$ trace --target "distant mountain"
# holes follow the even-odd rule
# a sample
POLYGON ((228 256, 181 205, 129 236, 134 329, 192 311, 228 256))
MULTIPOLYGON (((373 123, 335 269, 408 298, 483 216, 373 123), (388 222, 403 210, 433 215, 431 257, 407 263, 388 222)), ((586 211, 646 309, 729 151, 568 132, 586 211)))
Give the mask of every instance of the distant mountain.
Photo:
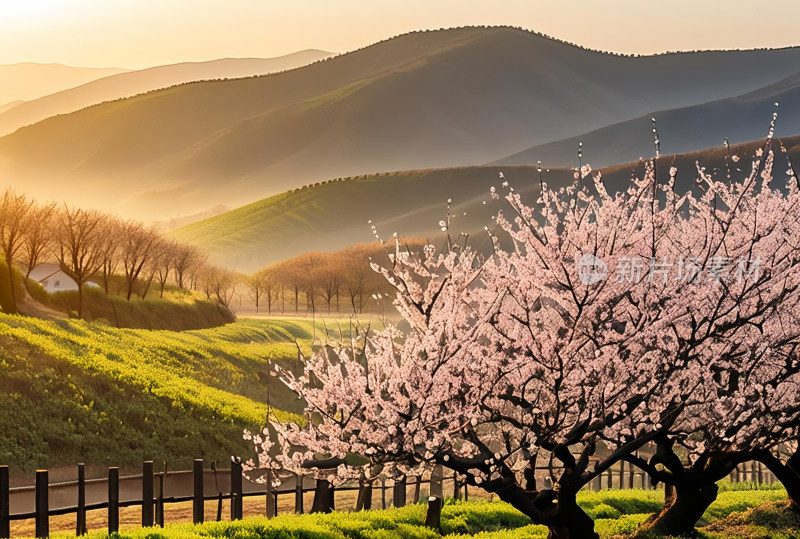
POLYGON ((677 153, 721 145, 726 137, 732 144, 764 136, 777 101, 779 115, 776 131, 777 136, 800 134, 800 72, 779 82, 740 96, 682 108, 652 112, 637 118, 608 126, 580 135, 534 147, 493 162, 492 164, 531 164, 540 160, 550 166, 576 166, 578 144, 582 142, 584 161, 596 166, 601 166, 638 159, 653 152, 652 118, 656 118, 662 152, 677 153))
MULTIPOLYGON (((452 199, 451 233, 470 233, 470 244, 479 249, 488 249, 490 245, 483 226, 492 226, 492 218, 501 209, 508 211, 507 202, 491 200, 489 190, 493 185, 501 195, 504 191, 499 176, 500 171, 528 204, 533 204, 539 194, 539 177, 535 167, 509 165, 411 171, 334 180, 280 194, 174 231, 170 235, 206 249, 214 263, 234 269, 250 272, 276 261, 290 258, 307 251, 335 251, 356 243, 373 241, 370 219, 383 238, 390 240, 394 231, 406 237, 425 238, 441 238, 440 221, 445 218, 448 199, 452 199)), ((699 160, 711 173, 719 173, 724 162, 724 152, 722 148, 676 156, 664 155, 659 159, 658 174, 667 178, 669 166, 676 166, 679 170, 676 190, 683 192, 691 188, 696 178, 695 162, 699 160)), ((612 193, 626 188, 632 173, 643 174, 642 163, 627 163, 601 169, 607 186, 612 193)), ((740 170, 732 169, 733 175, 740 177, 750 170, 750 160, 763 141, 755 141, 732 147, 732 152, 741 157, 740 170)), ((574 181, 570 169, 550 169, 543 172, 544 179, 551 188, 569 185, 574 181)), ((783 140, 794 162, 800 164, 800 135, 783 140)), ((786 165, 781 153, 776 151, 775 175, 782 175, 786 165)))
POLYGON ((5 104, 0 106, 0 114, 13 108, 25 102, 21 100, 17 100, 5 104))
POLYGON ((179 206, 182 213, 196 213, 218 203, 234 206, 320 179, 383 171, 481 164, 522 149, 571 136, 642 115, 652 110, 683 107, 750 92, 791 76, 800 64, 800 49, 685 53, 632 57, 595 52, 529 32, 507 28, 466 28, 454 30, 412 33, 299 69, 265 77, 188 84, 105 104, 39 122, 0 139, 0 177, 33 193, 105 208, 145 219, 169 217, 179 206))
POLYGON ((6 112, 0 107, 0 136, 10 133, 21 127, 32 124, 52 116, 73 112, 102 102, 115 100, 183 83, 203 80, 248 77, 292 69, 330 57, 332 53, 316 50, 306 50, 280 57, 263 59, 243 58, 173 64, 118 74, 106 77, 66 90, 23 103, 6 112))
POLYGON ((58 64, 19 63, 8 65, 0 65, 0 105, 20 100, 25 101, 34 99, 90 82, 97 79, 118 73, 122 73, 129 70, 118 68, 97 68, 75 67, 58 64))

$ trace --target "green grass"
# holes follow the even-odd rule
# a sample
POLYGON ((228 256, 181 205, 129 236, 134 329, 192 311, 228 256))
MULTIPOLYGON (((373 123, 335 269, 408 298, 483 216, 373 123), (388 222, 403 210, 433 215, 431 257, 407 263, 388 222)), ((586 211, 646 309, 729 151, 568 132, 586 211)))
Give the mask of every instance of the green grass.
MULTIPOLYGON (((484 539, 546 539, 547 528, 530 524, 529 519, 505 503, 485 501, 455 502, 450 500, 442 511, 442 535, 424 526, 426 508, 422 503, 401 508, 354 513, 339 512, 327 515, 283 515, 274 519, 252 518, 236 522, 207 523, 199 525, 175 524, 162 529, 153 528, 124 531, 118 537, 131 539, 224 538, 271 539, 275 538, 332 539, 456 538, 469 537, 484 539)), ((799 516, 787 510, 785 499, 763 502, 775 493, 785 498, 785 493, 778 490, 722 492, 718 505, 731 507, 731 500, 745 509, 722 517, 713 515, 713 522, 698 533, 700 537, 719 539, 738 537, 749 539, 798 537, 799 516)), ((636 530, 650 515, 650 509, 658 509, 660 497, 657 491, 625 491, 583 492, 579 494, 579 502, 586 510, 616 507, 620 514, 613 518, 596 518, 596 529, 603 539, 654 536, 636 535, 636 530), (649 509, 642 513, 627 513, 639 509, 649 509)), ((105 533, 91 533, 92 539, 106 537, 105 533)))
MULTIPOLYGON (((144 293, 145 283, 138 283, 130 300, 125 299, 124 279, 119 276, 112 276, 109 280, 109 294, 100 288, 86 286, 84 290, 83 318, 122 328, 157 329, 180 331, 214 327, 233 322, 236 318, 229 310, 215 301, 209 300, 201 293, 172 286, 167 287, 163 298, 159 297, 159 284, 152 284, 143 300, 139 295, 144 293)), ((28 288, 33 299, 41 304, 62 312, 70 317, 77 318, 78 304, 78 291, 70 291, 48 294, 38 283, 30 282, 28 288)), ((95 278, 94 284, 102 285, 101 278, 95 278)))
MULTIPOLYGON (((186 467, 192 457, 225 459, 232 454, 249 456, 250 445, 242 439, 242 430, 262 424, 267 413, 267 371, 270 360, 291 369, 297 366, 296 339, 307 354, 313 333, 312 321, 300 319, 245 320, 217 328, 183 332, 118 329, 107 325, 74 320, 53 321, 0 314, 0 410, 0 462, 19 470, 65 465, 77 462, 133 466, 147 458, 172 462, 174 467, 186 467)), ((302 411, 302 403, 275 378, 271 378, 271 402, 281 418, 302 411)))

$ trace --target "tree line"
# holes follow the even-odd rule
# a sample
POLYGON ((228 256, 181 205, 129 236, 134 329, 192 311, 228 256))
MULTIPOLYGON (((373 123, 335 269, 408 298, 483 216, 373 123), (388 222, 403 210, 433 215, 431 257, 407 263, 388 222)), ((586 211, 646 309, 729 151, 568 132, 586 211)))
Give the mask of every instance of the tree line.
POLYGON ((158 289, 159 297, 163 297, 166 287, 171 284, 181 289, 205 290, 208 297, 223 301, 224 295, 220 293, 219 275, 226 272, 207 263, 207 256, 198 248, 169 238, 137 221, 120 219, 98 211, 63 206, 52 203, 40 204, 24 195, 9 189, 0 196, 0 244, 7 267, 8 303, 2 307, 6 313, 19 314, 19 302, 16 269, 22 274, 24 286, 28 289, 30 275, 39 264, 50 262, 57 264, 61 271, 72 279, 78 287, 77 316, 84 317, 84 289, 90 281, 98 282, 107 294, 116 293, 130 301, 136 294, 143 299, 154 288, 158 289), (112 289, 121 280, 122 286, 112 289))
MULTIPOLYGON (((244 285, 258 312, 265 310, 268 314, 290 310, 297 312, 347 312, 358 313, 385 309, 383 300, 389 298, 393 290, 383 277, 373 269, 372 264, 383 265, 388 263, 390 254, 382 244, 371 244, 359 244, 334 253, 308 252, 294 258, 275 263, 249 275, 239 277, 239 282, 244 285)), ((420 249, 423 243, 415 240, 407 243, 405 248, 420 249)))
MULTIPOLYGON (((198 247, 169 238, 156 229, 134 220, 124 220, 96 210, 88 210, 50 203, 40 204, 25 195, 9 189, 0 196, 0 247, 7 265, 7 300, 2 307, 6 313, 19 314, 19 273, 27 290, 32 271, 42 263, 55 263, 78 287, 77 316, 84 317, 86 287, 88 282, 95 282, 108 294, 118 295, 128 300, 157 292, 161 299, 168 286, 200 292, 208 298, 230 308, 235 298, 248 294, 258 312, 348 312, 381 311, 392 289, 372 267, 371 263, 386 264, 390 256, 381 244, 362 244, 334 253, 308 252, 294 258, 275 263, 251 274, 235 272, 209 263, 207 255, 198 247)), ((421 248, 423 242, 411 241, 407 248, 421 248)))

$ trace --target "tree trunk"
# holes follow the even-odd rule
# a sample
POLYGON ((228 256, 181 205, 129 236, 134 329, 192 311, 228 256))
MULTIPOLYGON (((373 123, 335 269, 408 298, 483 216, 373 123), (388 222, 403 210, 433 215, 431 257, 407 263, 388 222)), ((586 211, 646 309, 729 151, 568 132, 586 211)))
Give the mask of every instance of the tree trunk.
POLYGON ((78 318, 81 319, 83 318, 83 284, 79 282, 78 287, 78 318))
POLYGON ((718 489, 716 483, 696 477, 688 477, 680 479, 675 486, 672 502, 661 510, 645 528, 658 534, 672 536, 678 536, 693 532, 696 524, 710 505, 716 500, 718 489))
POLYGON ((535 522, 540 523, 548 527, 549 532, 548 539, 599 539, 599 535, 594 530, 594 520, 577 504, 576 493, 563 484, 555 497, 557 504, 553 504, 550 498, 545 496, 540 502, 532 500, 533 493, 514 487, 501 490, 496 493, 500 499, 510 504, 528 516, 535 522), (534 504, 542 511, 546 511, 550 506, 557 505, 556 511, 543 522, 538 522, 532 512, 532 508, 534 504))
POLYGON ((318 479, 316 483, 315 493, 311 513, 330 513, 335 509, 334 498, 334 487, 329 481, 322 479, 318 479))
POLYGON ((372 508, 372 496, 373 490, 372 483, 364 480, 359 484, 359 488, 356 506, 356 511, 369 510, 372 508))
POLYGON ((800 452, 789 459, 788 463, 785 464, 775 457, 769 454, 764 458, 760 460, 776 478, 785 488, 792 507, 796 512, 800 513, 800 467, 795 467, 796 464, 800 464, 800 452))
POLYGON ((8 314, 18 314, 18 311, 16 299, 16 294, 14 288, 14 279, 12 263, 8 255, 6 258, 8 267, 9 281, 10 292, 11 302, 11 310, 8 314))
POLYGON ((576 493, 562 487, 558 494, 558 508, 552 523, 545 523, 548 527, 549 531, 548 539, 599 539, 599 535, 594 530, 594 522, 590 516, 584 512, 577 503, 576 497, 576 493))

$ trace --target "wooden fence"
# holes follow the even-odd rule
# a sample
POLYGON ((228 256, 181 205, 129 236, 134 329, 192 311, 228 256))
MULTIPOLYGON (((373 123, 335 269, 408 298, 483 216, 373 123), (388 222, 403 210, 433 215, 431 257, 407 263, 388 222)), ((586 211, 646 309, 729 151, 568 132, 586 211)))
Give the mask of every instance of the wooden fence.
MULTIPOLYGON (((156 472, 152 461, 143 462, 142 475, 120 477, 118 467, 109 467, 107 479, 85 480, 85 465, 78 464, 77 480, 50 484, 47 470, 37 470, 34 486, 10 489, 9 467, 0 465, 0 539, 10 538, 10 521, 35 519, 35 537, 48 537, 50 516, 76 514, 75 535, 87 534, 86 511, 107 509, 108 533, 119 531, 119 510, 123 507, 141 506, 141 526, 164 526, 164 506, 168 504, 192 501, 194 523, 204 522, 205 501, 218 501, 217 520, 222 520, 222 500, 230 500, 230 519, 242 519, 244 497, 265 496, 265 515, 271 517, 277 514, 279 496, 293 495, 295 513, 304 513, 303 495, 308 492, 315 492, 312 512, 333 510, 334 488, 325 480, 316 481, 307 476, 291 478, 276 489, 243 480, 242 465, 232 461, 230 470, 204 469, 203 459, 195 459, 191 471, 156 472)), ((429 484, 427 524, 438 528, 444 494, 443 483, 452 480, 454 498, 468 498, 468 487, 453 477, 445 477, 438 472, 426 481, 421 477, 393 481, 389 486, 384 478, 378 485, 382 509, 387 507, 387 490, 391 489, 391 504, 397 508, 406 505, 408 487, 413 487, 412 503, 419 503, 421 485, 429 484)), ((616 467, 597 477, 587 488, 594 490, 609 488, 652 488, 649 477, 628 464, 620 462, 616 467)), ((740 466, 731 476, 732 481, 775 482, 775 477, 756 462, 740 466)), ((336 488, 336 491, 358 491, 356 510, 371 509, 375 486, 365 483, 350 483, 336 488)), ((549 475, 538 479, 542 488, 552 487, 549 475)))
MULTIPOLYGON (((311 513, 333 510, 333 487, 325 480, 316 481, 309 476, 288 478, 276 489, 244 480, 242 465, 232 461, 230 470, 204 469, 203 459, 195 459, 191 471, 166 471, 156 472, 152 461, 143 462, 142 475, 120 476, 118 467, 108 468, 108 478, 87 480, 85 476, 85 465, 78 464, 77 480, 50 484, 48 470, 37 470, 34 486, 10 488, 9 467, 0 465, 0 538, 9 538, 11 521, 34 519, 36 537, 49 537, 50 516, 76 514, 75 535, 87 534, 87 511, 107 510, 108 533, 119 531, 119 508, 141 506, 141 523, 143 527, 164 525, 164 507, 168 504, 192 501, 193 523, 202 523, 204 519, 205 501, 218 501, 217 520, 222 520, 222 500, 230 500, 230 520, 242 519, 244 497, 266 497, 265 512, 268 518, 277 514, 279 496, 294 496, 294 509, 296 513, 304 513, 304 493, 315 492, 311 513)), ((455 477, 427 479, 416 477, 395 481, 390 484, 383 478, 377 485, 352 483, 337 487, 336 491, 358 491, 357 510, 372 508, 373 490, 379 490, 381 508, 387 508, 387 491, 391 492, 391 504, 398 507, 406 505, 407 489, 413 487, 413 503, 419 502, 420 486, 428 483, 433 507, 441 511, 442 485, 445 481, 454 481, 453 497, 468 497, 466 486, 455 481, 455 477)))

